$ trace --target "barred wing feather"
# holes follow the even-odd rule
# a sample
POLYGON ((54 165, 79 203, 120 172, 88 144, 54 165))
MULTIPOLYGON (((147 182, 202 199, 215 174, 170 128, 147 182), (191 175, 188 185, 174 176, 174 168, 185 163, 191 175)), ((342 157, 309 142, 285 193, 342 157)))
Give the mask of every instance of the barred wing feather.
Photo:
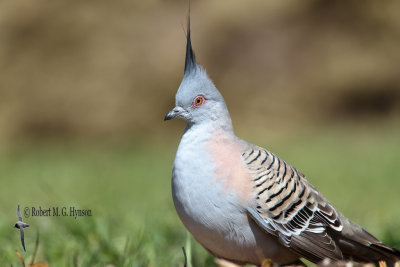
POLYGON ((269 233, 275 235, 283 245, 292 249, 308 259, 314 261, 318 261, 327 258, 338 260, 344 259, 342 253, 329 234, 329 231, 341 232, 343 226, 338 213, 332 205, 305 179, 304 175, 270 152, 258 147, 253 147, 242 154, 245 163, 253 179, 253 190, 256 206, 248 209, 251 216, 259 226, 269 233))

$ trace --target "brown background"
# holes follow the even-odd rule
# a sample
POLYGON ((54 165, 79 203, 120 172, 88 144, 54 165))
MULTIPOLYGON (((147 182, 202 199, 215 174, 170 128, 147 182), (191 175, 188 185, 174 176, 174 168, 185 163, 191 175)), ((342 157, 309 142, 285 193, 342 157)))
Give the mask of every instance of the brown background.
MULTIPOLYGON (((187 1, 105 1, 56 1, 37 0, 33 1, 0 1, 0 142, 9 144, 16 141, 55 138, 94 140, 128 140, 165 134, 176 134, 181 122, 174 122, 166 126, 162 121, 164 114, 174 105, 174 96, 183 74, 187 1)), ((370 123, 399 121, 400 111, 400 15, 400 1, 320 1, 316 0, 296 1, 242 1, 236 0, 208 1, 192 1, 192 26, 193 44, 198 60, 207 70, 227 101, 236 129, 242 133, 249 129, 253 131, 299 129, 312 125, 370 123)))

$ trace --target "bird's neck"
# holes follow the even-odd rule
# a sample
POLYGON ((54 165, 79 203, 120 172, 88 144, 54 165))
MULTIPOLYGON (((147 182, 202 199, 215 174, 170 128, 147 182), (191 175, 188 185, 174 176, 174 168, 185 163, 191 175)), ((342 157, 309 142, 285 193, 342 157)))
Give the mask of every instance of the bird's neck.
POLYGON ((211 121, 200 123, 187 123, 186 129, 185 130, 184 135, 189 134, 194 134, 198 136, 202 136, 207 139, 211 137, 212 133, 217 132, 224 133, 224 135, 230 136, 234 136, 233 128, 232 123, 230 118, 228 119, 211 121))

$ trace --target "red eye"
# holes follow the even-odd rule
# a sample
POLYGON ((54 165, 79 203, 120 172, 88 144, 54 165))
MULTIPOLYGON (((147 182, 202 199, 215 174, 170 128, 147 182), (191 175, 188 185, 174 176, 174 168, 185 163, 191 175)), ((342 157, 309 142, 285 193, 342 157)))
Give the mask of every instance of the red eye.
POLYGON ((201 95, 198 96, 197 95, 193 101, 192 106, 196 108, 203 104, 205 102, 205 98, 201 95))

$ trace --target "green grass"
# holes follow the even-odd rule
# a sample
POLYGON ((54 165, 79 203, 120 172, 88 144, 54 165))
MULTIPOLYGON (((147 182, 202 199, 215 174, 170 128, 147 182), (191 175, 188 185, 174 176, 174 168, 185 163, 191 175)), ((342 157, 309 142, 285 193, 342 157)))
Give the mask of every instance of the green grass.
MULTIPOLYGON (((188 246, 187 233, 177 216, 172 203, 170 185, 171 168, 179 137, 165 137, 152 145, 145 142, 127 145, 111 145, 38 143, 34 145, 21 145, 11 151, 1 153, 0 158, 0 245, 0 258, 2 265, 21 266, 14 250, 20 251, 28 263, 32 256, 37 230, 40 236, 39 249, 35 261, 47 261, 53 266, 81 266, 113 264, 117 266, 183 266, 184 259, 181 247, 188 246), (74 207, 92 210, 93 217, 30 217, 24 220, 33 226, 26 230, 27 254, 23 253, 19 241, 18 231, 12 227, 16 220, 15 210, 18 203, 23 207, 74 207)), ((306 174, 309 180, 343 213, 389 244, 400 247, 400 128, 367 129, 351 128, 331 130, 326 129, 280 136, 245 138, 269 149, 306 174)), ((214 266, 213 259, 190 237, 193 266, 214 266)))

